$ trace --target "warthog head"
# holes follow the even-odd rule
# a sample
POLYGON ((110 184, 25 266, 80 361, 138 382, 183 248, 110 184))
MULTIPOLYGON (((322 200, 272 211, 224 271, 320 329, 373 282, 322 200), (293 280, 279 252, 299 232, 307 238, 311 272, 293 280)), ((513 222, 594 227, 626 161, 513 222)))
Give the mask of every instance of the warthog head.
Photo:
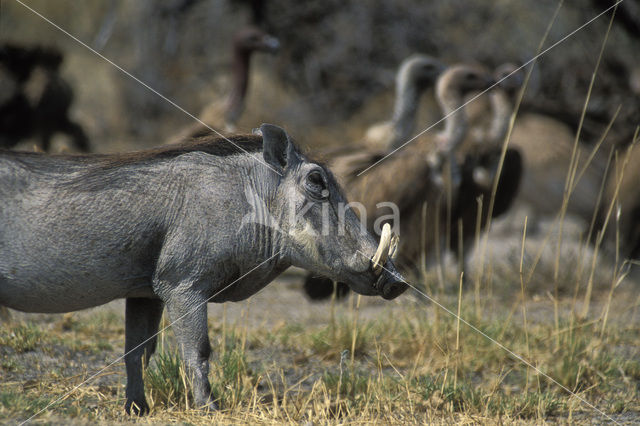
POLYGON ((263 155, 265 162, 275 169, 267 173, 279 174, 276 193, 270 206, 266 206, 269 214, 275 218, 273 237, 278 240, 285 260, 293 265, 347 284, 356 292, 365 295, 379 295, 387 299, 395 298, 406 290, 407 286, 393 264, 397 238, 392 236, 388 224, 383 229, 379 244, 357 217, 346 200, 340 187, 331 172, 322 164, 312 161, 298 151, 284 130, 274 125, 263 124, 260 129, 263 139, 263 155))

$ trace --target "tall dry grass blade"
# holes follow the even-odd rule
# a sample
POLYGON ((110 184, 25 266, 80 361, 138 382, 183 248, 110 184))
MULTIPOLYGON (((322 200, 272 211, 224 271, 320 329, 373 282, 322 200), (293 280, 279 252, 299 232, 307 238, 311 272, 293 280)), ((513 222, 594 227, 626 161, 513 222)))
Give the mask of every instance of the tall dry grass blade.
POLYGON ((457 260, 458 276, 461 276, 465 269, 464 245, 463 238, 463 226, 462 219, 459 219, 457 223, 458 231, 458 242, 457 240, 458 247, 457 260))
MULTIPOLYGON (((521 244, 521 249, 519 267, 519 276, 521 288, 522 307, 523 319, 524 332, 525 336, 526 352, 527 359, 530 359, 530 349, 528 331, 526 309, 525 287, 524 278, 523 268, 525 248, 526 235, 527 229, 527 223, 529 217, 525 216, 521 244)), ((529 385, 529 379, 530 369, 527 369, 526 376, 525 393, 528 389, 529 385)))
POLYGON ((241 315, 241 344, 240 349, 243 354, 246 348, 246 343, 249 326, 249 318, 251 310, 251 304, 252 298, 248 298, 245 302, 241 315))
POLYGON ((617 271, 616 276, 612 283, 608 293, 607 301, 603 309, 602 318, 602 323, 600 333, 600 338, 604 340, 604 336, 608 319, 611 304, 613 300, 613 294, 615 290, 622 282, 627 276, 630 272, 630 264, 625 261, 617 271))
POLYGON ((580 251, 580 280, 576 280, 572 302, 571 312, 572 320, 575 313, 575 308, 577 301, 583 269, 583 263, 585 256, 586 249, 592 240, 596 222, 601 206, 609 174, 609 169, 613 158, 614 150, 611 149, 608 156, 604 172, 604 177, 600 185, 596 202, 586 237, 580 251))
MULTIPOLYGON (((598 231, 594 249, 596 254, 602 242, 612 213, 615 205, 616 205, 625 170, 630 159, 632 150, 638 142, 638 134, 640 130, 639 126, 635 131, 633 141, 627 149, 620 171, 619 175, 614 173, 614 178, 616 179, 616 183, 611 202, 610 202, 603 222, 602 229, 598 231)), ((583 308, 580 314, 580 318, 584 318, 588 315, 593 287, 593 277, 596 265, 595 260, 592 263, 590 277, 584 299, 583 308)), ((618 160, 615 165, 619 164, 618 160)))
MULTIPOLYGON (((585 163, 578 174, 576 179, 573 183, 572 190, 576 187, 578 183, 584 175, 591 164, 594 160, 597 154, 601 152, 600 150, 611 130, 621 110, 622 105, 619 105, 606 127, 597 143, 595 144, 588 157, 585 163)), ((611 146, 610 152, 613 148, 611 146)))
POLYGON ((226 346, 227 324, 227 306, 228 306, 225 302, 223 305, 222 326, 222 333, 221 339, 222 343, 222 347, 221 352, 223 356, 226 350, 226 346))
POLYGON ((268 386, 270 392, 272 397, 272 416, 276 418, 280 416, 280 409, 278 401, 278 394, 277 389, 271 378, 270 374, 266 374, 265 376, 268 386))
POLYGON ((527 72, 522 86, 518 94, 510 119, 508 130, 502 144, 500 156, 493 183, 486 221, 485 232, 480 256, 481 260, 481 268, 479 272, 480 276, 483 276, 484 264, 488 243, 488 237, 491 229, 492 217, 499 180, 504 163, 509 143, 511 139, 516 118, 518 114, 534 68, 537 62, 537 57, 541 52, 546 41, 564 3, 564 0, 560 0, 537 48, 536 54, 527 72))
POLYGON ((464 271, 460 275, 459 283, 458 300, 457 314, 456 323, 456 335, 455 354, 454 363, 455 361, 454 370, 454 389, 457 389, 457 384, 458 370, 460 358, 460 322, 461 314, 462 294, 464 271))
MULTIPOLYGON (((602 316, 601 339, 603 336, 605 331, 614 290, 618 287, 631 271, 632 262, 626 259, 620 266, 614 270, 614 274, 608 296, 602 316)), ((615 265, 618 265, 620 260, 620 227, 621 206, 617 203, 615 226, 616 224, 615 235, 615 265)), ((626 160, 627 162, 633 147, 637 142, 636 137, 628 151, 626 160)), ((623 164, 623 169, 620 174, 620 183, 623 178, 624 168, 623 164)), ((617 200, 617 195, 613 198, 617 200)), ((614 176, 618 176, 614 172, 614 176)), ((638 132, 636 129, 636 136, 638 132)))
POLYGON ((558 307, 559 302, 556 294, 553 294, 549 291, 546 292, 548 298, 550 299, 553 305, 554 319, 554 351, 556 351, 561 347, 560 339, 560 335, 559 312, 559 305, 558 307))
POLYGON ((586 97, 583 106, 578 126, 573 143, 572 152, 570 159, 570 163, 565 184, 562 206, 560 212, 560 217, 556 250, 556 258, 554 268, 554 286, 557 298, 558 277, 560 266, 560 258, 562 246, 564 224, 564 220, 571 195, 571 191, 574 187, 574 182, 577 171, 579 157, 578 152, 578 146, 588 107, 597 75, 611 30, 617 9, 617 4, 613 9, 612 13, 599 53, 590 81, 586 97))
POLYGON ((423 202, 422 206, 421 219, 421 252, 420 271, 424 282, 425 290, 430 290, 427 282, 427 258, 426 254, 427 234, 427 203, 423 202))
POLYGON ((445 240, 445 248, 444 253, 449 253, 451 248, 452 240, 451 242, 452 224, 452 210, 453 188, 453 180, 452 169, 453 165, 448 161, 445 169, 448 177, 445 181, 445 200, 446 204, 445 207, 446 211, 445 232, 446 239, 445 240))
POLYGON ((440 215, 437 213, 441 210, 440 200, 436 201, 434 220, 435 227, 434 232, 435 245, 437 270, 438 281, 440 291, 444 290, 445 285, 444 280, 445 280, 444 273, 444 262, 442 250, 442 238, 448 239, 448 235, 442 236, 440 234, 440 215))
MULTIPOLYGON (((571 312, 572 316, 571 321, 573 321, 573 316, 575 312, 575 306, 585 266, 584 262, 586 257, 585 254, 589 245, 592 240, 593 233, 607 182, 610 164, 614 153, 614 147, 611 147, 604 167, 596 201, 590 222, 587 234, 580 247, 579 255, 578 272, 576 276, 571 312)), ((573 185, 571 192, 576 188, 578 183, 586 172, 598 153, 601 147, 608 135, 621 110, 620 104, 599 140, 594 147, 578 175, 573 185)))
MULTIPOLYGON (((481 276, 479 272, 481 269, 479 263, 482 261, 481 256, 477 256, 475 261, 474 286, 475 310, 476 318, 480 318, 481 314, 480 298, 481 276)), ((482 215, 483 197, 481 196, 476 199, 477 205, 477 211, 475 227, 474 238, 474 247, 480 247, 480 237, 481 231, 482 215)))
POLYGON ((336 309, 337 287, 338 284, 335 280, 333 283, 333 291, 331 295, 330 304, 330 330, 332 342, 336 340, 337 327, 336 318, 336 309))
POLYGON ((357 296, 355 311, 353 318, 352 327, 352 331, 351 354, 351 360, 350 358, 351 365, 353 368, 355 354, 356 344, 358 329, 358 323, 360 307, 361 299, 361 295, 357 296))
POLYGON ((165 346, 165 336, 167 328, 167 317, 164 312, 163 312, 161 316, 160 324, 159 343, 159 348, 160 350, 164 350, 165 346))
POLYGON ((562 253, 562 248, 564 225, 565 218, 568 207, 571 194, 568 189, 572 187, 577 171, 580 156, 577 150, 577 145, 574 145, 568 169, 568 174, 565 182, 565 186, 561 208, 559 213, 560 217, 558 224, 558 237, 556 247, 556 253, 554 265, 553 278, 555 297, 558 298, 558 281, 560 266, 560 260, 562 253))

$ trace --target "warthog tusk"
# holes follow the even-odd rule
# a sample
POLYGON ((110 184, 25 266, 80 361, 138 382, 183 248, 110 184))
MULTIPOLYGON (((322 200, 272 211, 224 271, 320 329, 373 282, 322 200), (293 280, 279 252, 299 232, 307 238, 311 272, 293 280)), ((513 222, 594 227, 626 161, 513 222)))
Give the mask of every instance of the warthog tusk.
POLYGON ((374 273, 379 275, 382 271, 382 268, 388 259, 391 242, 391 229, 389 224, 385 223, 383 227, 380 240, 379 245, 376 252, 371 260, 374 273))
POLYGON ((398 252, 399 237, 395 234, 392 235, 389 251, 389 256, 393 262, 394 260, 395 262, 398 252))

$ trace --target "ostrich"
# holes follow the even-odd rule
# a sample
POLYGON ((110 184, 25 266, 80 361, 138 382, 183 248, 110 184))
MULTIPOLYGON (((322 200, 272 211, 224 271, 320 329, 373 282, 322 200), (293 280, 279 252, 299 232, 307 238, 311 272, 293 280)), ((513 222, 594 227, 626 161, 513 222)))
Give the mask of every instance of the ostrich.
MULTIPOLYGON (((595 216, 594 228, 591 234, 591 243, 595 242, 599 231, 608 223, 605 235, 606 248, 613 253, 615 244, 615 227, 616 207, 620 206, 618 229, 621 237, 619 250, 622 257, 636 259, 640 257, 640 222, 636 220, 640 215, 640 194, 636 189, 640 174, 635 166, 640 163, 640 149, 633 147, 630 152, 627 166, 621 178, 619 171, 626 154, 620 151, 617 166, 613 163, 608 166, 610 151, 615 145, 608 140, 604 140, 602 145, 597 151, 580 143, 575 147, 575 160, 576 174, 571 192, 567 201, 566 213, 582 220, 586 233, 595 216), (604 185, 602 201, 598 204, 599 194, 604 185), (609 209, 612 204, 615 208, 610 216, 609 209), (617 195, 616 190, 620 178, 620 185, 617 195)), ((514 202, 524 206, 535 216, 559 214, 565 198, 565 187, 576 137, 568 126, 548 116, 534 113, 526 113, 518 116, 511 137, 510 146, 521 153, 523 164, 523 173, 521 186, 514 202)), ((496 209, 500 204, 496 198, 496 209)), ((509 97, 513 100, 513 91, 509 97)))
POLYGON ((57 133, 68 134, 76 148, 82 151, 89 151, 88 139, 82 127, 69 118, 69 111, 73 101, 73 92, 71 87, 60 75, 59 69, 63 59, 63 54, 54 48, 39 46, 30 47, 6 43, 0 46, 0 72, 2 81, 0 85, 0 147, 11 148, 22 140, 37 135, 41 141, 41 149, 45 151, 49 149, 52 136, 57 133))
MULTIPOLYGON (((279 49, 280 45, 277 39, 254 27, 246 27, 236 33, 233 42, 233 69, 231 90, 225 102, 213 102, 206 106, 199 116, 201 120, 214 128, 224 132, 234 132, 238 121, 244 110, 246 96, 249 86, 250 63, 252 54, 256 52, 274 53, 279 49)), ((182 131, 176 136, 170 139, 170 143, 176 143, 190 138, 204 135, 210 133, 210 129, 200 123, 195 123, 182 131)))
MULTIPOLYGON (((556 216, 562 207, 565 196, 565 186, 572 161, 575 137, 570 128, 564 124, 548 116, 534 113, 526 113, 518 116, 515 122, 509 145, 521 153, 524 165, 521 186, 515 201, 516 205, 523 206, 529 211, 529 222, 535 225, 539 216, 556 216)), ((582 220, 586 224, 591 223, 596 207, 597 197, 606 174, 609 151, 606 144, 592 155, 592 149, 578 142, 575 151, 575 159, 573 164, 577 164, 577 175, 570 195, 567 201, 566 213, 582 220)))
MULTIPOLYGON (((517 195, 523 170, 522 158, 518 148, 507 148, 497 185, 494 199, 491 200, 494 182, 497 174, 503 144, 509 128, 516 93, 523 83, 523 75, 516 72, 517 68, 514 64, 503 64, 494 71, 494 78, 499 82, 486 98, 482 97, 472 103, 467 110, 470 116, 470 122, 476 126, 470 131, 470 136, 457 153, 458 160, 461 164, 461 183, 452 212, 452 249, 456 255, 463 254, 459 261, 466 262, 467 251, 471 246, 477 231, 483 231, 487 225, 487 220, 489 213, 493 219, 503 214, 511 207, 517 195), (490 119, 486 119, 487 114, 482 114, 488 107, 491 111, 490 119), (469 203, 473 199, 481 200, 481 203, 469 203), (462 235, 457 223, 461 223, 462 235), (478 216, 480 205, 482 210, 478 216)), ((465 264, 462 269, 467 270, 465 264)))
MULTIPOLYGON (((575 137, 570 127, 565 124, 546 115, 528 112, 518 115, 514 124, 505 161, 506 168, 511 149, 518 152, 522 162, 522 178, 513 204, 527 211, 529 218, 528 223, 535 227, 538 217, 556 215, 562 207, 565 190, 565 183, 570 166, 575 137)), ((601 148, 587 166, 587 161, 591 155, 591 149, 579 143, 576 149, 578 171, 584 171, 576 182, 567 204, 567 213, 581 219, 587 224, 591 222, 596 207, 597 197, 605 175, 607 162, 608 150, 601 148)), ((497 146, 501 146, 509 126, 509 116, 516 93, 523 81, 523 74, 515 73, 499 85, 505 90, 496 90, 487 98, 494 112, 503 109, 510 112, 503 114, 506 120, 492 120, 492 125, 487 125, 485 111, 490 108, 486 99, 479 98, 467 106, 470 122, 477 125, 472 140, 494 140, 497 146), (490 136, 493 132, 497 137, 490 136)), ((492 175, 491 171, 477 166, 474 170, 477 183, 491 181, 492 175)), ((512 64, 505 64, 496 70, 496 77, 500 79, 510 74, 518 68, 512 64)), ((496 198, 494 209, 499 208, 500 199, 496 198)), ((523 220, 511 220, 520 227, 523 220)), ((489 146, 489 144, 479 144, 478 146, 489 146)))
MULTIPOLYGON (((536 114, 526 114, 517 120, 512 135, 510 145, 520 150, 525 165, 521 188, 516 203, 523 204, 529 208, 534 216, 555 215, 561 210, 565 193, 565 184, 571 160, 575 136, 565 126, 549 117, 536 114)), ((568 201, 567 212, 589 223, 594 213, 598 194, 605 175, 607 158, 604 150, 600 149, 587 167, 586 162, 591 153, 589 148, 579 144, 576 148, 576 157, 578 161, 578 172, 585 167, 585 172, 576 183, 568 201)))
MULTIPOLYGON (((437 100, 446 117, 445 129, 434 136, 426 135, 405 147, 358 177, 358 174, 377 162, 387 152, 374 150, 339 156, 330 161, 331 167, 346 188, 349 199, 360 202, 363 208, 359 212, 363 221, 370 230, 380 225, 379 220, 391 212, 378 208, 379 203, 386 202, 396 206, 400 215, 400 224, 394 224, 394 228, 398 227, 403 238, 399 250, 398 264, 406 268, 414 268, 424 264, 423 253, 431 260, 436 247, 441 246, 447 233, 442 231, 447 220, 447 191, 454 201, 461 183, 454 156, 456 150, 464 140, 467 133, 467 120, 464 111, 459 109, 463 104, 465 95, 471 92, 486 89, 494 82, 491 76, 478 67, 466 65, 458 65, 448 68, 438 79, 436 86, 437 100), (426 221, 422 209, 426 206, 426 221), (450 172, 448 177, 445 172, 447 168, 450 172)), ((322 299, 328 297, 333 290, 333 283, 327 278, 308 276, 304 285, 307 295, 312 299, 322 299)), ((344 294, 347 290, 341 285, 338 294, 344 294)), ((475 203, 475 198, 469 202, 475 203)))
POLYGON ((483 96, 477 97, 464 106, 469 119, 470 133, 467 144, 478 144, 484 149, 491 147, 501 147, 508 130, 515 98, 524 81, 524 75, 515 64, 505 63, 496 68, 493 73, 497 83, 496 89, 483 96))
POLYGON ((366 162, 371 158, 371 151, 377 151, 381 152, 396 148, 411 138, 415 126, 415 122, 421 95, 430 88, 434 86, 439 75, 445 70, 446 66, 435 58, 425 54, 413 54, 402 61, 395 77, 395 97, 393 113, 391 119, 370 126, 361 140, 355 143, 326 149, 323 153, 326 158, 342 157, 354 161, 359 158, 366 162))
POLYGON ((396 96, 393 113, 391 120, 373 125, 367 131, 362 142, 365 146, 376 149, 396 148, 406 141, 411 137, 415 127, 415 121, 421 95, 428 89, 433 86, 438 76, 446 68, 443 64, 431 56, 420 54, 415 54, 403 60, 397 72, 395 91, 396 96))

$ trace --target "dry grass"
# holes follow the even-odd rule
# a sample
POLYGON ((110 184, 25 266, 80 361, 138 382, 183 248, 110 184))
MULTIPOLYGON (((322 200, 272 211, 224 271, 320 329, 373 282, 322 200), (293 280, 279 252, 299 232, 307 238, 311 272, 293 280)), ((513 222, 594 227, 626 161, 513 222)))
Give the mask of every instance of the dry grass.
MULTIPOLYGON (((572 311, 572 297, 554 301, 525 292, 524 301, 520 287, 504 288, 501 302, 486 300, 477 318, 473 294, 437 294, 436 299, 478 328, 525 358, 574 393, 568 393, 453 317, 411 299, 377 309, 375 317, 361 318, 356 298, 336 308, 335 319, 315 324, 296 322, 270 326, 252 325, 242 319, 210 321, 211 339, 215 349, 210 379, 222 411, 208 414, 193 410, 185 390, 186 380, 170 332, 160 337, 163 344, 146 373, 147 395, 153 408, 150 416, 139 421, 146 423, 186 422, 191 423, 321 423, 512 422, 568 421, 584 418, 605 419, 580 400, 584 399, 606 414, 638 419, 640 409, 640 329, 636 326, 638 302, 623 291, 609 299, 605 284, 598 283, 593 299, 593 310, 612 312, 606 323, 603 313, 581 319, 572 311), (554 320, 555 304, 559 313, 558 325, 554 320)), ((4 384, 0 397, 0 417, 12 421, 24 420, 67 393, 96 370, 78 365, 74 374, 46 366, 48 356, 60 363, 74 363, 82 353, 91 353, 92 336, 109 335, 122 340, 122 330, 111 320, 87 323, 61 315, 52 325, 36 322, 0 327, 1 369, 4 384), (81 348, 75 343, 79 333, 91 333, 82 337, 88 346, 81 348)), ((123 415, 124 391, 124 367, 121 362, 38 416, 38 422, 110 423, 135 421, 123 415)), ((97 367, 118 356, 116 350, 104 349, 97 367)), ((98 314, 96 318, 110 318, 113 314, 98 314)))

